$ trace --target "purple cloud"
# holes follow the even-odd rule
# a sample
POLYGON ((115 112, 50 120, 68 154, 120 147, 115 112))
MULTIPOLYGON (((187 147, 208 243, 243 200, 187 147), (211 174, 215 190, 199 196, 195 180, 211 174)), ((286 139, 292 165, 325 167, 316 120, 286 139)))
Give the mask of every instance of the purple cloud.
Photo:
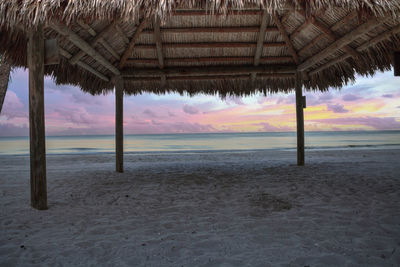
POLYGON ((262 126, 262 127, 261 131, 272 132, 281 132, 292 131, 293 129, 293 128, 285 126, 280 127, 274 126, 270 124, 267 122, 263 123, 254 124, 257 126, 262 126))
POLYGON ((183 107, 183 111, 188 114, 193 115, 198 113, 199 112, 198 109, 197 110, 194 106, 186 105, 186 103, 183 107))
POLYGON ((4 136, 2 137, 9 136, 28 136, 29 134, 29 127, 28 129, 27 125, 19 126, 9 123, 6 123, 4 124, 0 124, 0 136, 4 136))
POLYGON ((343 96, 342 99, 343 101, 352 102, 350 101, 355 101, 361 99, 362 99, 362 97, 352 94, 347 94, 343 96))
POLYGON ((385 94, 383 95, 382 96, 382 97, 387 98, 392 98, 395 96, 392 94, 385 94))
POLYGON ((330 111, 334 112, 335 113, 346 113, 350 110, 345 109, 343 105, 339 104, 327 104, 327 110, 330 111))
POLYGON ((375 129, 376 130, 396 130, 400 129, 400 122, 398 121, 393 117, 387 117, 383 118, 375 117, 371 117, 367 116, 369 117, 362 117, 344 118, 322 119, 318 120, 314 120, 312 121, 317 122, 331 124, 354 125, 363 125, 371 127, 375 129))
POLYGON ((143 112, 143 114, 147 115, 147 116, 152 118, 156 118, 158 117, 157 114, 155 114, 152 110, 148 109, 145 109, 143 112))
POLYGON ((29 112, 25 111, 25 107, 24 105, 19 98, 13 91, 9 90, 8 90, 6 94, 2 111, 0 115, 2 115, 6 116, 8 120, 16 118, 28 118, 28 113, 29 112))
POLYGON ((331 93, 327 92, 329 93, 325 93, 319 97, 319 100, 324 101, 328 101, 334 98, 331 93))

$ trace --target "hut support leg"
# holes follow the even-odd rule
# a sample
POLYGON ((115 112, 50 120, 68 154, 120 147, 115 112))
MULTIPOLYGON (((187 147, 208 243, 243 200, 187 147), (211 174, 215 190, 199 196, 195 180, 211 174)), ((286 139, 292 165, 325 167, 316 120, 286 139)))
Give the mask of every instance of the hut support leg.
POLYGON ((305 157, 304 154, 304 118, 303 107, 304 109, 302 90, 301 76, 299 72, 296 75, 296 109, 297 131, 297 165, 300 166, 304 166, 305 157))
POLYGON ((116 114, 115 123, 116 123, 115 127, 116 135, 115 134, 116 142, 116 171, 122 173, 123 171, 123 89, 124 91, 123 84, 123 79, 120 77, 116 77, 115 80, 115 87, 116 107, 116 111, 115 116, 116 114))
POLYGON ((44 37, 43 28, 41 25, 36 28, 31 30, 28 34, 29 37, 27 49, 27 60, 29 71, 29 114, 30 136, 30 171, 31 175, 30 179, 31 191, 31 206, 36 209, 41 210, 47 209, 46 167, 45 136, 44 100, 44 37))

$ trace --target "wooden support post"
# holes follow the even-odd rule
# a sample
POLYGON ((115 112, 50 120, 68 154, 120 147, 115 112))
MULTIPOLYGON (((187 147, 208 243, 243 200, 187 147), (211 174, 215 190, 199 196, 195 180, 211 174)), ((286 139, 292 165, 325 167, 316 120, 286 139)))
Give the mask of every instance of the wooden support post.
POLYGON ((43 210, 47 209, 46 169, 45 138, 44 102, 44 57, 45 47, 43 27, 41 25, 36 28, 29 31, 28 35, 27 60, 29 71, 29 112, 30 134, 30 168, 31 176, 30 180, 31 188, 31 206, 36 209, 43 210))
POLYGON ((400 51, 395 51, 397 52, 394 52, 393 58, 394 58, 393 62, 394 70, 394 76, 400 76, 400 51))
POLYGON ((4 101, 8 86, 11 69, 11 65, 4 61, 4 59, 0 58, 0 115, 4 101))
POLYGON ((296 75, 296 109, 297 131, 297 165, 300 166, 304 166, 305 157, 304 154, 304 116, 303 109, 304 107, 302 91, 302 82, 300 73, 298 72, 296 75))
POLYGON ((116 171, 122 173, 123 171, 123 115, 123 90, 124 92, 123 78, 119 76, 115 78, 115 93, 116 101, 115 106, 116 104, 115 123, 115 130, 116 156, 116 171))

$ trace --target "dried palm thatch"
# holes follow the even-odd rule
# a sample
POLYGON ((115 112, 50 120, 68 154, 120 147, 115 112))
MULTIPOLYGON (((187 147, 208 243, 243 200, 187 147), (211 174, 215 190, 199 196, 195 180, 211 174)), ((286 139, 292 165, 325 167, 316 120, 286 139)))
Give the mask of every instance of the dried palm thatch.
POLYGON ((26 67, 26 31, 41 24, 45 25, 45 38, 57 38, 62 58, 60 65, 46 66, 45 73, 53 76, 57 84, 74 84, 93 94, 105 93, 113 89, 113 76, 123 76, 126 93, 135 94, 143 92, 165 93, 173 91, 192 94, 201 93, 227 95, 246 95, 258 92, 265 93, 292 90, 295 84, 295 71, 303 73, 303 86, 309 90, 327 90, 331 87, 339 88, 353 80, 356 74, 372 75, 377 71, 389 70, 392 65, 391 53, 400 46, 400 1, 396 0, 200 0, 111 0, 107 1, 95 0, 78 1, 66 0, 0 0, 0 51, 12 65, 26 67))

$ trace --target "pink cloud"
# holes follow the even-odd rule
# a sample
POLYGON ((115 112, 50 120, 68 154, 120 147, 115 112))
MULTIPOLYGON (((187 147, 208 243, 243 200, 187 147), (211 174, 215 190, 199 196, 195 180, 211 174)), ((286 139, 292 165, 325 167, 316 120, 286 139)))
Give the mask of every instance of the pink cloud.
POLYGON ((18 118, 28 118, 28 112, 25 111, 25 109, 24 105, 18 97, 13 91, 9 90, 8 90, 6 94, 6 95, 3 107, 1 114, 2 115, 7 117, 7 120, 18 118))

